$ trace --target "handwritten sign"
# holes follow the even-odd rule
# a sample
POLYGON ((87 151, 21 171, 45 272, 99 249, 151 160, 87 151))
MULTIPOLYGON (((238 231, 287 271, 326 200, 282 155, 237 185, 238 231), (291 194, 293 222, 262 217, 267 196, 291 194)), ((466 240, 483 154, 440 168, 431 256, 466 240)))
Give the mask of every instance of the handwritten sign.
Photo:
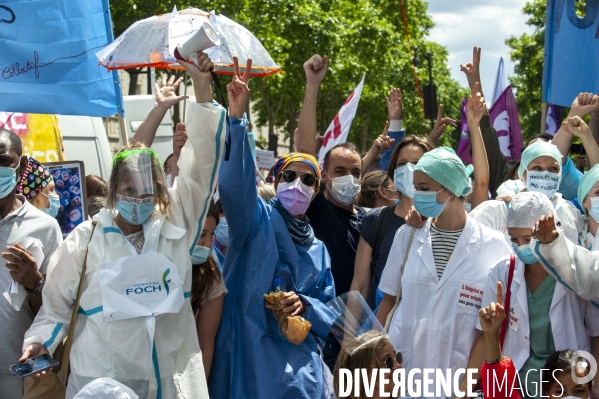
POLYGON ((521 316, 521 309, 517 307, 511 307, 510 309, 510 313, 509 326, 515 331, 517 331, 519 327, 521 316))
POLYGON ((464 307, 470 307, 479 310, 481 307, 484 290, 482 286, 475 284, 469 283, 467 284, 462 284, 458 297, 458 305, 464 307))
POLYGON ((102 48, 112 41, 112 32, 106 29, 111 26, 107 0, 98 1, 46 0, 32 0, 25 2, 11 2, 10 6, 0 5, 0 91, 0 111, 45 114, 108 116, 118 113, 117 101, 121 96, 116 90, 115 77, 99 66, 92 50, 102 48))
POLYGON ((533 189, 537 190, 541 192, 557 191, 559 187, 559 176, 551 174, 547 172, 539 172, 527 171, 527 184, 533 189))

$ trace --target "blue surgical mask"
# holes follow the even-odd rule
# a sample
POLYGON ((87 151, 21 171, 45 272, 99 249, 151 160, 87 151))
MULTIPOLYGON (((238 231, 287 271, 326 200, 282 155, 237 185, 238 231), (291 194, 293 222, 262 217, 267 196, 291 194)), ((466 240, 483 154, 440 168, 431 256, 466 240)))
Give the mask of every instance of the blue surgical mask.
POLYGON ((56 217, 58 213, 60 206, 60 196, 57 194, 51 194, 47 195, 43 193, 49 200, 50 204, 48 208, 45 208, 41 210, 46 213, 52 217, 56 217))
POLYGON ((439 216, 445 208, 447 201, 442 204, 438 204, 436 199, 436 195, 445 189, 443 188, 437 192, 425 191, 420 191, 416 190, 414 193, 414 206, 417 212, 421 215, 426 217, 435 218, 439 216))
POLYGON ((401 203, 401 199, 399 198, 395 200, 395 204, 394 205, 396 206, 400 204, 401 203))
POLYGON ((205 263, 208 259, 211 253, 211 248, 199 245, 196 245, 191 256, 191 261, 193 265, 200 265, 205 263))
POLYGON ((219 218, 219 223, 216 228, 215 231, 215 235, 218 242, 220 244, 224 246, 228 246, 229 240, 229 228, 226 220, 223 216, 219 218))
POLYGON ((592 197, 591 199, 590 197, 591 203, 591 208, 589 211, 590 215, 597 221, 599 222, 599 197, 592 197))
POLYGON ((512 246, 519 260, 526 264, 533 264, 538 261, 536 257, 530 248, 528 244, 526 244, 519 246, 515 243, 512 243, 512 246))
POLYGON ((131 225, 140 225, 146 222, 151 215, 154 209, 154 196, 146 199, 140 199, 123 196, 117 194, 117 201, 115 207, 123 218, 131 225))
POLYGON ((169 188, 172 187, 172 176, 171 174, 167 174, 166 177, 166 181, 169 188))
POLYGON ((0 199, 4 198, 10 194, 15 187, 17 183, 16 172, 20 165, 16 165, 18 166, 14 168, 6 167, 0 167, 0 199))
POLYGON ((411 163, 408 163, 404 165, 395 169, 394 174, 394 184, 396 189, 408 197, 413 199, 415 190, 413 182, 413 176, 415 165, 411 163))

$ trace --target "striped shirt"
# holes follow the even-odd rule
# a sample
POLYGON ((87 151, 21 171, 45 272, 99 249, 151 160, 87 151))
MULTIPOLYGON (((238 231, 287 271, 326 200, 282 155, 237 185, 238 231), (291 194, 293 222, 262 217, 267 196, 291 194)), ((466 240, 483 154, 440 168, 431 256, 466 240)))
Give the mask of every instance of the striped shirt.
POLYGON ((449 231, 439 229, 432 224, 430 232, 431 236, 432 247, 438 278, 441 279, 441 278, 451 255, 463 230, 449 231))

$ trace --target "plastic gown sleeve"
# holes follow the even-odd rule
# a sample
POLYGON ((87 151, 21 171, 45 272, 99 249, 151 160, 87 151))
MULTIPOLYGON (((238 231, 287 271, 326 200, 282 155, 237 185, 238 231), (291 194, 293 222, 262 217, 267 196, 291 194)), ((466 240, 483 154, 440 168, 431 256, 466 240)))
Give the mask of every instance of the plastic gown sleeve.
POLYGON ((335 293, 334 282, 330 267, 330 259, 325 247, 323 252, 322 261, 324 265, 317 284, 316 291, 310 296, 300 294, 298 295, 301 299, 305 307, 305 312, 301 315, 312 324, 311 330, 318 336, 322 338, 326 337, 329 333, 332 325, 336 318, 335 314, 328 308, 325 304, 335 298, 335 293))
POLYGON ((85 228, 80 227, 71 232, 50 258, 45 284, 42 293, 43 305, 25 335, 23 350, 30 344, 39 342, 52 353, 67 334, 70 322, 72 308, 76 295, 86 249, 91 235, 91 222, 85 222, 85 228))
POLYGON ((247 119, 230 118, 230 128, 228 133, 231 144, 230 156, 228 161, 222 161, 219 177, 219 195, 229 227, 229 245, 239 249, 243 247, 250 234, 253 224, 257 229, 258 223, 254 224, 254 220, 258 221, 257 206, 258 196, 255 181, 256 169, 246 131, 247 119))
POLYGON ((186 128, 188 139, 182 149, 178 163, 179 173, 171 193, 171 200, 182 210, 190 248, 194 246, 198 239, 198 233, 202 228, 213 192, 217 182, 218 171, 224 149, 226 113, 223 107, 215 103, 191 103, 189 105, 189 113, 186 128))
POLYGON ((563 198, 570 200, 577 198, 578 188, 583 175, 575 166, 571 158, 567 156, 565 161, 562 167, 562 176, 558 192, 562 194, 563 198))
POLYGON ((385 151, 383 153, 380 160, 379 167, 380 170, 387 171, 392 154, 395 148, 400 141, 404 139, 406 135, 405 130, 401 129, 403 130, 397 131, 388 131, 388 135, 391 139, 395 139, 394 143, 385 151))
POLYGON ((544 268, 560 283, 577 294, 582 298, 586 300, 592 301, 595 306, 599 306, 599 271, 599 252, 595 251, 590 251, 580 246, 574 244, 566 238, 564 234, 560 234, 556 240, 549 244, 542 244, 536 239, 531 240, 530 247, 540 261, 544 268))

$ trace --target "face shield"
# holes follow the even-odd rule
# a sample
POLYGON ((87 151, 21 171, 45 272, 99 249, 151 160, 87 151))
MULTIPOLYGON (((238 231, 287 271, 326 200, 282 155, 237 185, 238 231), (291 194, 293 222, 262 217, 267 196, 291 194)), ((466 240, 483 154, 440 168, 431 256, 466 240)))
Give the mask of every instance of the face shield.
POLYGON ((113 181, 116 185, 116 194, 125 197, 140 199, 148 198, 155 195, 156 178, 163 178, 163 176, 154 177, 152 171, 152 157, 156 158, 160 171, 160 160, 158 155, 149 149, 134 149, 120 152, 113 160, 113 181))

